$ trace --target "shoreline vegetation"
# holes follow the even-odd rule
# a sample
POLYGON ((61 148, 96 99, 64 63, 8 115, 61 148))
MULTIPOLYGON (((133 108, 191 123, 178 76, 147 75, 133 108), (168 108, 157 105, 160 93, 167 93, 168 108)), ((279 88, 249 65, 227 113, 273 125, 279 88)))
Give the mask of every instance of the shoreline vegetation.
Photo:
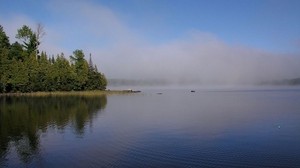
POLYGON ((92 96, 90 97, 97 96, 116 95, 127 94, 134 93, 138 93, 142 91, 128 90, 90 90, 88 91, 63 91, 45 92, 28 92, 24 93, 20 92, 14 93, 0 93, 0 97, 8 97, 12 96, 17 97, 21 96, 30 97, 53 97, 72 96, 92 96))
POLYGON ((55 55, 49 55, 44 51, 40 52, 38 48, 41 42, 41 39, 44 33, 43 26, 38 24, 36 32, 29 27, 25 25, 21 28, 17 30, 16 38, 19 40, 14 43, 10 43, 9 38, 4 31, 3 27, 0 24, 0 93, 14 93, 18 94, 22 93, 43 92, 49 92, 82 91, 106 90, 107 80, 104 74, 98 70, 97 66, 93 63, 91 53, 89 56, 89 62, 85 57, 83 50, 76 49, 68 59, 63 53, 55 55))

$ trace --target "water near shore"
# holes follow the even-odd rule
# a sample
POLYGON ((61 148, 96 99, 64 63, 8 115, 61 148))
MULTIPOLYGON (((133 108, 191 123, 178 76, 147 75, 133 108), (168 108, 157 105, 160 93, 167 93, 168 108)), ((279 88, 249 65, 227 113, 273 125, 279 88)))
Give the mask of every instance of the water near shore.
POLYGON ((205 90, 197 89, 193 92, 188 89, 153 89, 145 90, 141 93, 117 95, 105 95, 89 97, 81 96, 47 97, 0 97, 0 167, 296 167, 300 167, 299 157, 300 153, 300 89, 284 89, 235 90, 231 89, 209 89, 205 90))

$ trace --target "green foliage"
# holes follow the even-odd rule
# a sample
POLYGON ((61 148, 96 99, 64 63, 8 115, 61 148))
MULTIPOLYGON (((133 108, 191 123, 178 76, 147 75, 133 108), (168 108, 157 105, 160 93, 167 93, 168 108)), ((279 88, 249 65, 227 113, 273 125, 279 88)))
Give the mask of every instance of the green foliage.
POLYGON ((11 63, 9 59, 8 58, 8 51, 9 53, 8 49, 3 49, 5 48, 1 49, 0 50, 0 94, 2 91, 2 93, 6 91, 7 83, 8 85, 9 72, 11 63))
POLYGON ((9 80, 12 87, 13 88, 11 88, 13 92, 19 91, 24 92, 26 92, 28 88, 29 81, 30 79, 28 70, 26 65, 20 61, 14 60, 13 59, 12 64, 16 66, 12 66, 11 69, 11 74, 9 80))
POLYGON ((73 70, 69 63, 69 62, 66 58, 65 59, 63 54, 57 56, 57 58, 53 65, 54 69, 53 68, 54 75, 53 73, 54 80, 56 83, 56 89, 54 90, 64 91, 68 91, 73 90, 74 86, 74 79, 76 75, 73 70))
POLYGON ((23 25, 22 28, 17 30, 18 31, 16 37, 16 38, 21 39, 23 39, 25 42, 29 40, 33 35, 34 34, 32 30, 27 25, 23 25))
POLYGON ((75 90, 84 90, 84 89, 89 77, 89 70, 87 61, 84 58, 84 54, 82 50, 76 50, 73 52, 73 56, 70 57, 70 59, 74 62, 75 68, 75 72, 77 75, 75 79, 75 90))
POLYGON ((0 49, 5 48, 9 48, 10 45, 8 36, 6 34, 4 31, 2 26, 0 24, 0 49))
POLYGON ((25 53, 21 44, 17 42, 13 43, 10 47, 9 54, 9 58, 10 60, 15 59, 19 60, 24 61, 24 58, 26 53, 25 53))
POLYGON ((107 83, 105 76, 92 65, 91 56, 89 65, 86 59, 85 61, 85 56, 82 50, 75 50, 70 58, 71 62, 65 58, 63 53, 59 55, 50 57, 44 51, 38 56, 38 46, 39 44, 37 36, 27 25, 18 30, 16 37, 23 40, 23 45, 17 42, 9 44, 8 38, 3 30, 2 26, 0 24, 0 45, 1 43, 0 52, 0 93, 21 92, 51 91, 92 90, 105 90, 107 83))
POLYGON ((22 28, 17 30, 18 32, 16 36, 17 39, 23 40, 23 46, 27 52, 28 56, 29 55, 33 52, 38 52, 37 48, 40 43, 38 40, 36 33, 33 32, 32 29, 25 25, 22 28))

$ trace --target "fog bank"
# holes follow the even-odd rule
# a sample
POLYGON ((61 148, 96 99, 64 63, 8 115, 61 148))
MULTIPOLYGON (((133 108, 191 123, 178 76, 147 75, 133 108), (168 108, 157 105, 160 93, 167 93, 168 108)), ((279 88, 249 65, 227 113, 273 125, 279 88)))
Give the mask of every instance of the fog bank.
POLYGON ((120 44, 110 50, 102 51, 97 51, 101 56, 101 60, 96 60, 101 63, 101 69, 106 73, 109 78, 121 79, 148 80, 161 80, 167 83, 184 84, 194 84, 209 85, 213 84, 218 85, 228 85, 255 84, 268 81, 296 78, 300 77, 300 62, 299 55, 285 54, 276 54, 256 49, 235 45, 231 45, 227 44, 210 34, 198 32, 188 35, 184 38, 160 45, 142 44, 120 44))
MULTIPOLYGON (((45 24, 46 35, 42 40, 40 50, 47 51, 47 54, 54 55, 64 52, 66 56, 70 56, 75 49, 82 49, 87 57, 92 52, 93 63, 97 65, 98 69, 105 74, 108 79, 122 79, 140 81, 159 81, 158 83, 210 85, 232 85, 255 84, 268 81, 291 79, 300 77, 300 53, 277 53, 274 51, 263 50, 264 46, 259 49, 250 47, 243 44, 229 43, 229 42, 219 38, 217 34, 213 32, 205 32, 200 29, 187 28, 170 38, 157 36, 152 38, 147 37, 147 34, 133 26, 117 12, 106 6, 86 1, 72 1, 72 5, 66 1, 53 1, 46 3, 49 14, 52 14, 54 18, 59 18, 45 24)), ((34 28, 38 20, 32 18, 26 14, 16 14, 8 18, 0 16, 1 23, 6 31, 10 38, 11 42, 15 41, 16 30, 25 24, 34 28)))

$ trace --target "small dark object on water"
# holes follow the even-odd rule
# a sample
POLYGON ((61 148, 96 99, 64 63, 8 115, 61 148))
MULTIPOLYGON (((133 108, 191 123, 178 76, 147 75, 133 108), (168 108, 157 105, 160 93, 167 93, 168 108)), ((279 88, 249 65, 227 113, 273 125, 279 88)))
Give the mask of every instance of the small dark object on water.
POLYGON ((159 95, 163 94, 159 92, 160 93, 156 93, 159 95))
POLYGON ((123 91, 125 91, 133 93, 138 93, 142 91, 138 90, 135 90, 130 89, 126 90, 123 91))
POLYGON ((196 92, 194 91, 196 90, 191 90, 192 93, 196 92))

